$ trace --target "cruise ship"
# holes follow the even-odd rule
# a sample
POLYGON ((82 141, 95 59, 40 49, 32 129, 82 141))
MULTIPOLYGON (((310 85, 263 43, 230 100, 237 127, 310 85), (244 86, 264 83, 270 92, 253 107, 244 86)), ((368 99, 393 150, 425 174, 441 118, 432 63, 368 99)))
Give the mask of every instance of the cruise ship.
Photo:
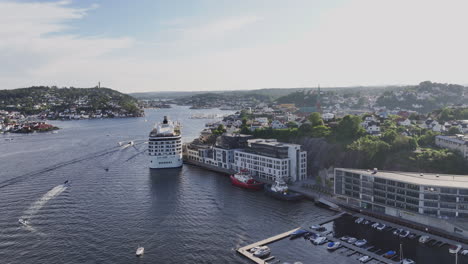
POLYGON ((180 128, 180 123, 169 121, 165 115, 163 122, 156 124, 152 131, 150 132, 148 146, 149 147, 148 151, 150 158, 150 168, 154 169, 161 168, 172 168, 181 167, 183 163, 182 156, 182 146, 180 128))

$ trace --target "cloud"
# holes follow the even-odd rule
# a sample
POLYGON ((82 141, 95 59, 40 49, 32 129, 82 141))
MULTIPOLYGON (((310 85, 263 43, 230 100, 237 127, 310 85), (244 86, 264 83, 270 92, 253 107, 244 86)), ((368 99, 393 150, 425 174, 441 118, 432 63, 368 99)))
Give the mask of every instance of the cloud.
POLYGON ((118 49, 122 49, 130 46, 133 40, 129 38, 114 38, 92 37, 84 38, 76 35, 63 33, 68 27, 66 22, 73 20, 83 19, 89 10, 98 7, 92 4, 89 8, 73 8, 69 6, 70 0, 51 3, 34 3, 0 2, 0 24, 5 26, 0 27, 0 61, 5 62, 0 67, 0 88, 9 88, 37 84, 49 84, 60 78, 58 75, 62 69, 55 66, 64 64, 72 65, 78 61, 99 59, 99 57, 118 49))
POLYGON ((200 40, 206 41, 211 39, 220 37, 224 36, 229 33, 239 30, 263 19, 261 17, 255 16, 249 15, 251 16, 242 16, 225 18, 213 21, 209 23, 198 26, 181 29, 177 30, 182 34, 182 40, 202 41, 200 40))

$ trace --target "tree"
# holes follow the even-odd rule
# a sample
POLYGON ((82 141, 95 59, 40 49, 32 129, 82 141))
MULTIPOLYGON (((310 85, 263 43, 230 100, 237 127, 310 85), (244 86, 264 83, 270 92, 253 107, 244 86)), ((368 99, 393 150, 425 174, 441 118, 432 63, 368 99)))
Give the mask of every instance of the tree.
POLYGON ((313 113, 309 115, 308 119, 311 123, 313 127, 317 126, 322 125, 324 124, 322 118, 321 119, 321 114, 317 112, 313 112, 313 113))
POLYGON ((298 126, 296 122, 290 121, 287 123, 287 127, 290 128, 298 128, 298 126))
POLYGON ((331 129, 328 127, 323 125, 319 125, 312 128, 312 130, 311 137, 316 138, 324 137, 328 137, 331 133, 331 129))
POLYGON ((461 132, 458 127, 452 126, 452 128, 451 126, 447 132, 448 135, 452 135, 461 134, 461 132))
POLYGON ((392 144, 395 140, 398 135, 396 131, 392 129, 388 129, 383 133, 382 138, 382 140, 389 144, 392 144))
POLYGON ((220 124, 216 129, 211 132, 215 135, 220 135, 226 132, 226 130, 222 124, 220 124))
POLYGON ((298 129, 299 135, 306 136, 310 136, 313 130, 313 128, 311 124, 305 123, 301 125, 298 129))
POLYGON ((365 134, 365 131, 360 124, 361 122, 361 118, 357 116, 347 115, 339 122, 337 126, 335 131, 335 135, 337 139, 345 142, 351 142, 363 135, 365 134))

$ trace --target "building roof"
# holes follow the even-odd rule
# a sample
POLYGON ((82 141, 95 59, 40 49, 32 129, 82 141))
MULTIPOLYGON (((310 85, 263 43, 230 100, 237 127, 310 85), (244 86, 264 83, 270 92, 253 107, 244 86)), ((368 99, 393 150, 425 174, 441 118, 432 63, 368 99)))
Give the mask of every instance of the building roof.
POLYGON ((443 174, 423 173, 422 174, 415 172, 406 172, 384 171, 378 171, 374 175, 372 170, 353 169, 341 168, 336 168, 338 169, 354 173, 368 175, 381 178, 409 183, 418 185, 431 186, 443 187, 456 188, 468 188, 468 175, 443 174))

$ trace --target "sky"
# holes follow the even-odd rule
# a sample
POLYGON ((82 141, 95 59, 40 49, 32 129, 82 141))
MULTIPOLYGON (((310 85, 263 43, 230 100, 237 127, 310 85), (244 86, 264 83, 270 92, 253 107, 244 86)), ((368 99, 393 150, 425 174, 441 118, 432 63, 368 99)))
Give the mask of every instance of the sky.
POLYGON ((124 92, 226 90, 299 87, 334 87, 338 86, 415 84, 427 80, 446 83, 468 84, 468 76, 465 65, 468 61, 468 15, 468 0, 235 0, 137 0, 133 1, 117 0, 92 1, 88 0, 35 1, 29 0, 0 0, 0 89, 10 89, 37 85, 85 87, 104 86, 124 92))

